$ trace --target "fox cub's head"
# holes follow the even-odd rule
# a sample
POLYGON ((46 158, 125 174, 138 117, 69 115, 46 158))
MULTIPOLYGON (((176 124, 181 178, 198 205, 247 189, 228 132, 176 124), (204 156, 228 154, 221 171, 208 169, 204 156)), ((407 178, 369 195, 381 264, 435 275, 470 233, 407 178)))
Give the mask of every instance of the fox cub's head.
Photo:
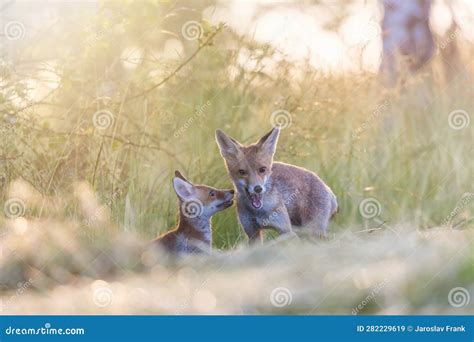
POLYGON ((234 190, 222 190, 203 185, 195 185, 188 181, 179 171, 175 171, 175 176, 173 179, 173 187, 179 199, 181 212, 185 217, 192 218, 209 218, 214 214, 231 206, 233 202, 234 190))
POLYGON ((279 128, 274 128, 257 142, 248 146, 244 146, 220 130, 216 130, 216 138, 221 154, 225 161, 230 175, 239 193, 245 193, 249 199, 252 206, 256 209, 260 209, 263 205, 262 198, 267 188, 267 183, 271 174, 273 159, 279 135, 279 128))

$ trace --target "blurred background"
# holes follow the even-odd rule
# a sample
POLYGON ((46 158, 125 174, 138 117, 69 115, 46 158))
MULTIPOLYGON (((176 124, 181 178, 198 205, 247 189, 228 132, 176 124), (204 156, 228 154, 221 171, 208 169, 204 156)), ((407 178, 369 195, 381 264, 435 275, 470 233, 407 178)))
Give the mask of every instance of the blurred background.
MULTIPOLYGON (((322 1, 1 1, 0 6, 0 205, 0 281, 4 312, 121 313, 283 313, 350 313, 376 289, 374 296, 356 313, 445 313, 456 309, 448 301, 449 290, 460 287, 472 294, 474 278, 472 245, 473 179, 472 149, 474 3, 466 0, 438 1, 322 1), (331 226, 331 241, 317 245, 266 246, 263 250, 249 250, 233 208, 217 214, 213 220, 214 247, 220 255, 186 261, 186 265, 142 252, 144 244, 176 224, 177 200, 170 183, 175 169, 181 170, 191 181, 228 189, 231 185, 214 140, 214 130, 220 128, 241 142, 252 143, 277 124, 283 127, 275 159, 313 170, 336 192, 341 209, 331 226), (274 290, 283 288, 286 305, 270 300, 274 290), (227 292, 228 280, 241 288, 227 292), (394 274, 380 275, 381 269, 394 274)), ((469 310, 470 301, 459 310, 469 310)))

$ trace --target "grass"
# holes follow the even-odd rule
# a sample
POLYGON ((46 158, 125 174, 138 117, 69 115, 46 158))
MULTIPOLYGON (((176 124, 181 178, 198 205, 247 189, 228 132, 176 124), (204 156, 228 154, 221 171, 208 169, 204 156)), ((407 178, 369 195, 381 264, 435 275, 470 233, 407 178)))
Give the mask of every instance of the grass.
MULTIPOLYGON (((135 244, 121 240, 103 250, 95 250, 89 244, 87 249, 60 256, 55 264, 54 268, 31 274, 29 279, 21 283, 22 293, 9 292, 4 297, 6 313, 13 314, 267 314, 342 314, 346 315, 383 314, 469 314, 473 307, 461 290, 452 290, 461 287, 472 293, 474 278, 472 270, 473 256, 472 250, 473 240, 472 230, 454 231, 447 229, 434 229, 423 232, 415 230, 411 227, 399 225, 388 231, 369 234, 356 234, 347 230, 330 241, 317 244, 298 241, 271 243, 259 248, 244 247, 204 257, 193 257, 176 262, 163 254, 140 253, 134 248, 135 244), (140 266, 135 266, 135 272, 130 272, 130 260, 137 261, 137 255, 141 257, 140 266), (81 269, 80 276, 70 274, 72 268, 81 269), (35 291, 39 288, 52 288, 48 291, 35 291)), ((36 256, 30 263, 42 263, 43 256, 36 256)))
MULTIPOLYGON (((9 214, 0 218, 1 235, 0 276, 5 313, 331 313, 350 314, 373 290, 378 289, 359 313, 464 313, 473 305, 456 308, 446 303, 450 289, 460 286, 473 291, 472 226, 472 124, 456 130, 448 115, 457 109, 473 114, 471 63, 448 82, 441 77, 439 61, 395 91, 382 92, 376 76, 368 72, 323 74, 302 63, 275 62, 271 70, 263 63, 269 59, 277 60, 278 52, 237 36, 226 28, 213 39, 201 41, 203 48, 191 59, 143 61, 132 71, 109 70, 119 48, 111 43, 115 34, 83 49, 84 58, 60 66, 61 84, 44 100, 18 109, 7 97, 1 98, 6 120, 13 120, 2 132, 2 171, 4 208, 13 199, 20 203, 21 215, 9 214), (232 208, 213 217, 215 255, 176 261, 150 255, 142 249, 145 243, 176 224, 177 201, 170 182, 175 169, 181 170, 191 181, 228 189, 231 185, 214 140, 214 130, 220 128, 241 142, 252 142, 272 128, 272 112, 285 109, 288 124, 281 134, 275 159, 313 170, 335 191, 341 210, 330 226, 331 240, 314 245, 304 242, 272 243, 274 234, 268 233, 266 246, 249 250, 232 208), (272 291, 279 286, 290 290, 292 303, 277 309, 269 300, 272 291), (113 123, 104 130, 94 126, 94 114, 101 110, 111 114, 113 123), (375 204, 378 215, 361 215, 362 200, 375 204), (108 82, 114 85, 106 98, 85 86, 86 82, 101 90, 108 82), (105 306, 97 305, 96 289, 104 290, 105 306), (162 77, 150 77, 157 73, 168 79, 161 86, 149 91, 162 77), (15 291, 31 282, 20 296, 15 291), (106 302, 112 293, 113 303, 106 302)), ((21 90, 23 83, 11 79, 9 84, 21 90)), ((26 95, 18 90, 19 99, 26 95)))

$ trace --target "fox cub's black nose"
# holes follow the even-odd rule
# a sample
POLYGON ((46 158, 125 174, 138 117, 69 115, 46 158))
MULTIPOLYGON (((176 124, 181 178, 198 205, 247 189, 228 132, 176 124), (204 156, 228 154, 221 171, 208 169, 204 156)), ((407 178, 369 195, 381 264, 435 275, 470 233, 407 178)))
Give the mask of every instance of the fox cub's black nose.
POLYGON ((254 187, 254 191, 257 193, 261 193, 263 189, 262 188, 262 187, 258 185, 254 187))

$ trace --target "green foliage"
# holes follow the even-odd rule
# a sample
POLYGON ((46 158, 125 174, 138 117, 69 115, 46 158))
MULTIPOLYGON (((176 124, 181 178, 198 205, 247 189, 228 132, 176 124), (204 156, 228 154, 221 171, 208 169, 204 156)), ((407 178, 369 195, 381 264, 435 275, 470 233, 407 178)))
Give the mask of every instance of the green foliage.
MULTIPOLYGON (((71 13, 41 39, 41 44, 31 44, 20 54, 6 54, 0 62, 0 184, 3 212, 0 218, 0 291, 16 291, 16 287, 32 279, 34 288, 49 294, 30 293, 10 296, 8 310, 21 313, 48 310, 64 313, 97 313, 98 307, 91 306, 91 289, 117 276, 113 285, 118 305, 100 309, 113 313, 175 313, 182 297, 198 294, 205 283, 204 298, 219 297, 215 311, 237 313, 347 313, 362 302, 367 301, 359 313, 428 313, 470 312, 467 306, 457 311, 446 303, 447 294, 455 285, 472 289, 473 277, 472 230, 472 123, 459 128, 449 115, 459 110, 472 116, 472 64, 448 82, 439 78, 439 61, 406 82, 402 89, 383 91, 375 75, 368 72, 323 73, 307 63, 287 61, 276 48, 241 36, 224 25, 213 26, 200 17, 210 1, 194 2, 193 9, 173 1, 107 1, 95 16, 84 10, 71 13), (283 111, 286 124, 281 134, 275 159, 307 168, 317 173, 336 193, 341 210, 330 225, 330 241, 311 243, 302 241, 280 244, 267 243, 263 248, 241 248, 247 241, 237 222, 235 206, 213 217, 215 255, 177 262, 164 256, 155 261, 143 247, 153 238, 176 224, 177 200, 170 182, 176 169, 181 170, 191 181, 226 189, 232 186, 213 136, 217 127, 244 143, 253 142, 272 128, 276 112, 283 111), (274 287, 285 286, 292 290, 294 305, 278 309, 267 300, 274 287), (137 300, 136 290, 158 293, 159 305, 137 300), (374 216, 360 211, 364 199, 376 205, 374 216), (184 37, 186 23, 197 23, 197 36, 184 37), (58 285, 61 294, 54 297, 47 291, 58 285), (369 298, 367 293, 380 285, 380 292, 369 298), (168 308, 163 306, 162 298, 170 299, 168 308), (378 307, 384 302, 387 312, 378 307), (442 226, 447 229, 427 229, 442 226)), ((198 306, 189 312, 208 313, 198 306)), ((266 240, 273 240, 276 234, 269 232, 266 240)))
MULTIPOLYGON (((388 224, 404 221, 414 222, 419 228, 437 226, 449 215, 463 195, 472 191, 472 164, 468 160, 472 145, 472 125, 462 130, 452 129, 447 121, 449 113, 459 108, 472 113, 472 101, 469 92, 471 69, 448 84, 420 75, 400 92, 381 94, 377 81, 372 74, 322 74, 304 63, 293 64, 279 59, 279 53, 271 47, 240 37, 227 27, 214 27, 200 20, 200 13, 165 2, 150 2, 143 6, 129 1, 103 7, 98 15, 80 27, 67 26, 53 34, 55 59, 50 58, 47 44, 34 50, 40 60, 48 58, 48 62, 39 63, 37 68, 47 68, 59 76, 59 83, 43 97, 31 99, 25 85, 38 77, 38 70, 30 70, 21 80, 11 65, 3 62, 2 73, 7 84, 0 96, 5 120, 14 119, 10 133, 2 135, 2 172, 7 184, 22 178, 41 195, 61 198, 67 218, 83 220, 83 214, 72 194, 75 182, 86 181, 91 185, 102 203, 106 203, 117 190, 121 192, 110 204, 111 218, 119 227, 124 225, 126 198, 134 230, 148 239, 174 225, 176 214, 176 198, 170 186, 174 169, 180 169, 194 182, 226 187, 231 185, 214 140, 214 129, 221 128, 240 141, 252 142, 271 128, 271 114, 282 108, 290 113, 291 125, 282 131, 276 159, 313 170, 332 187, 342 208, 332 226, 332 231, 348 228, 359 229, 379 227, 378 223, 365 219, 359 214, 359 204, 365 197, 374 197, 381 205, 380 219, 388 224), (202 34, 198 40, 184 40, 181 28, 190 19, 201 22, 202 34), (98 113, 108 115, 111 122, 102 130, 94 120, 98 113), (171 37, 183 50, 170 55, 165 51, 171 37)), ((215 216, 215 247, 223 249, 231 248, 243 240, 233 208, 215 216)), ((4 186, 4 198, 9 199, 8 187, 4 186)), ((41 209, 41 216, 48 217, 49 213, 41 209)))

